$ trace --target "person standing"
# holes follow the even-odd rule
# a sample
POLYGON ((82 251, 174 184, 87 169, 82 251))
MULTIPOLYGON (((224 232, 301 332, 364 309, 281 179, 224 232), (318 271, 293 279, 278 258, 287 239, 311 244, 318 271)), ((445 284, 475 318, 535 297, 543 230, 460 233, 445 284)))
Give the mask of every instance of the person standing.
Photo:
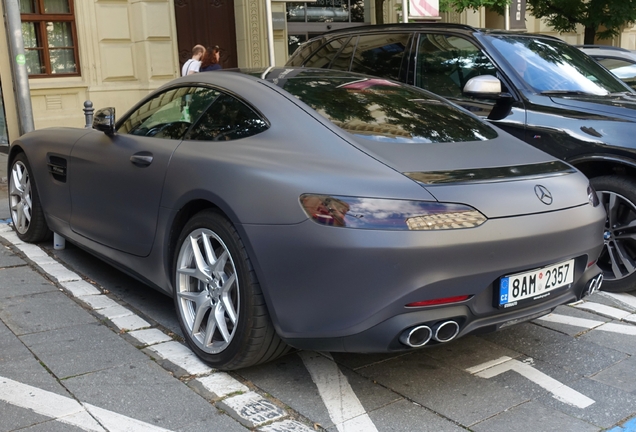
POLYGON ((220 60, 220 49, 217 45, 211 48, 207 48, 205 53, 201 61, 200 70, 201 72, 218 70, 222 68, 219 62, 220 60))
POLYGON ((192 50, 192 58, 185 62, 182 68, 181 74, 184 76, 199 72, 200 67, 202 58, 206 50, 204 46, 200 45, 195 45, 192 50))

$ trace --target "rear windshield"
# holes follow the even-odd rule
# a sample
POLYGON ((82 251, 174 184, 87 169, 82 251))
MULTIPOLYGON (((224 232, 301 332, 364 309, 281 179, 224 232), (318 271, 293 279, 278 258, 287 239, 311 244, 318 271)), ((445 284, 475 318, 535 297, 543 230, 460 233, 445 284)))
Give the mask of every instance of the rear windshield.
POLYGON ((312 108, 339 127, 352 134, 367 139, 391 143, 427 143, 481 141, 495 138, 497 134, 494 129, 479 119, 468 114, 438 97, 417 88, 378 78, 364 78, 348 76, 333 77, 325 76, 322 72, 313 76, 296 76, 290 79, 276 80, 277 84, 312 108))

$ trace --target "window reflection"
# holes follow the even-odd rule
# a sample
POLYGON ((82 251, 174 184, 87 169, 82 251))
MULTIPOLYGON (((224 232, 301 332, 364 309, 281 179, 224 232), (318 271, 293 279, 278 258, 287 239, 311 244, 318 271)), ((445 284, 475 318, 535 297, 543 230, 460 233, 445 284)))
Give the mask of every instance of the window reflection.
POLYGON ((476 118, 468 115, 434 95, 399 83, 377 78, 352 79, 339 77, 320 76, 314 71, 305 73, 307 77, 302 74, 281 83, 285 89, 313 108, 321 115, 348 132, 367 139, 389 143, 419 143, 477 141, 491 139, 497 136, 496 132, 486 124, 476 118))
POLYGON ((364 22, 364 0, 318 0, 315 2, 308 3, 302 2, 286 2, 287 22, 331 22, 335 23, 344 22, 364 22))

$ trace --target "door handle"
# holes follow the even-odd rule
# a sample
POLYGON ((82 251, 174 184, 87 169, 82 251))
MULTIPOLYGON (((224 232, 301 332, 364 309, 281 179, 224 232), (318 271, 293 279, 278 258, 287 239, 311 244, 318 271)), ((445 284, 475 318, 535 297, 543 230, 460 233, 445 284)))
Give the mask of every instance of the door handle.
POLYGON ((154 157, 150 154, 135 154, 130 157, 130 160, 134 165, 142 167, 149 166, 152 162, 154 157))

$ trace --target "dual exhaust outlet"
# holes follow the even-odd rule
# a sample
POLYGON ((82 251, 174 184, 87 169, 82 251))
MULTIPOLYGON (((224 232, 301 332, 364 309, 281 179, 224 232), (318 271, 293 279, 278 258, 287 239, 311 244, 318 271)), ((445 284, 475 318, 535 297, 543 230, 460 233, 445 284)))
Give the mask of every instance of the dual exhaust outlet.
POLYGON ((583 297, 585 297, 591 295, 600 290, 603 280, 603 274, 601 273, 589 281, 587 286, 584 292, 583 293, 583 297))
POLYGON ((440 343, 448 342, 454 339, 459 332, 459 324, 456 322, 451 320, 438 323, 430 327, 426 325, 419 325, 406 330, 400 335, 399 339, 401 343, 410 347, 415 348, 421 347, 427 344, 432 339, 440 343))

